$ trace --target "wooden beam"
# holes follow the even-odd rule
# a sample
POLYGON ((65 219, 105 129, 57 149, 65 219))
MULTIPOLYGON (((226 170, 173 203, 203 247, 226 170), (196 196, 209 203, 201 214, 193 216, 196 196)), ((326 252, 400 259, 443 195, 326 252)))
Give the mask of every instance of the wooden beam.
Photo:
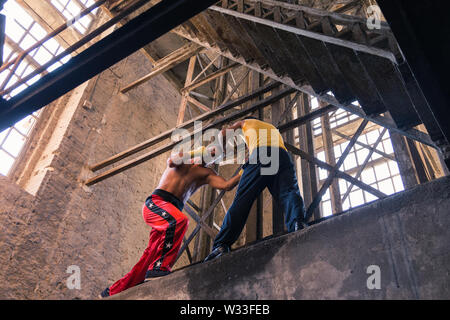
POLYGON ((341 108, 364 119, 366 119, 374 123, 412 139, 429 146, 437 150, 440 150, 431 139, 429 135, 416 129, 411 129, 405 130, 399 129, 392 119, 388 119, 383 116, 369 116, 360 108, 352 104, 341 104, 335 97, 328 94, 319 94, 314 91, 310 85, 304 84, 295 84, 292 79, 288 77, 278 77, 270 68, 266 69, 262 69, 260 66, 253 62, 247 62, 241 57, 235 57, 228 52, 223 52, 218 48, 212 46, 205 42, 191 36, 187 34, 179 28, 174 28, 172 32, 182 37, 192 41, 224 56, 234 61, 238 62, 242 65, 265 75, 276 81, 280 82, 296 89, 308 95, 324 101, 338 108, 341 108))
MULTIPOLYGON (((312 202, 318 190, 317 183, 317 173, 314 164, 303 158, 301 158, 301 176, 304 202, 305 206, 309 206, 312 202)), ((315 153, 315 146, 311 121, 306 121, 305 123, 298 126, 298 130, 299 134, 298 139, 298 143, 301 150, 305 150, 307 154, 314 155, 315 153)), ((308 116, 309 113, 311 113, 310 98, 308 95, 302 93, 298 100, 297 111, 297 117, 299 118, 308 116)), ((314 213, 315 219, 320 219, 320 210, 317 209, 314 213)))
MULTIPOLYGON (((226 190, 222 190, 219 195, 215 198, 212 204, 201 218, 202 222, 206 222, 208 218, 214 211, 217 205, 221 200, 225 194, 226 190)), ((184 251, 189 245, 189 244, 198 232, 199 232, 200 228, 200 224, 197 224, 197 225, 179 251, 177 256, 176 261, 178 260, 184 251)), ((234 172, 233 177, 241 170, 242 166, 238 166, 240 167, 234 172)))
MULTIPOLYGON (((337 165, 336 164, 336 160, 334 150, 334 146, 330 126, 330 120, 329 113, 325 113, 321 118, 322 130, 322 136, 324 145, 326 162, 333 166, 337 165)), ((338 213, 342 212, 342 204, 340 190, 338 182, 334 179, 330 186, 330 197, 332 208, 332 213, 338 213)), ((323 102, 320 103, 323 104, 323 102)))
POLYGON ((235 85, 233 85, 230 91, 225 98, 223 102, 224 103, 228 102, 238 89, 246 78, 248 77, 250 71, 248 68, 242 75, 235 85))
MULTIPOLYGON (((136 166, 153 158, 170 150, 180 142, 172 142, 167 144, 129 161, 85 181, 85 185, 89 186, 104 180, 136 166)), ((296 91, 291 88, 287 88, 276 94, 273 94, 269 97, 256 103, 250 107, 244 110, 238 111, 230 115, 218 120, 196 132, 193 132, 188 136, 191 137, 195 134, 202 133, 207 130, 212 128, 216 128, 222 125, 236 120, 246 115, 271 104, 296 91)))
MULTIPOLYGON (((286 9, 291 10, 295 12, 301 12, 314 18, 319 20, 328 16, 334 23, 346 25, 350 24, 359 23, 366 24, 366 20, 364 18, 352 15, 348 15, 337 12, 332 12, 311 7, 312 6, 304 6, 292 3, 282 1, 268 0, 244 0, 247 2, 256 4, 259 3, 263 5, 276 8, 277 7, 286 9)), ((381 31, 390 32, 389 24, 383 21, 381 24, 381 31)))
MULTIPOLYGON (((272 231, 274 235, 279 235, 284 233, 285 231, 284 217, 284 213, 279 203, 272 197, 272 231)), ((282 101, 278 101, 272 105, 271 110, 271 121, 275 126, 282 121, 281 115, 284 110, 282 110, 283 105, 282 101)))
POLYGON ((213 73, 202 79, 188 85, 184 87, 181 91, 183 93, 191 91, 211 81, 224 75, 234 68, 240 65, 238 64, 240 63, 234 63, 221 69, 213 73))
MULTIPOLYGON (((209 62, 209 64, 203 68, 201 72, 193 79, 193 82, 197 81, 200 76, 204 74, 213 64, 214 66, 215 61, 222 55, 218 54, 213 60, 209 62)), ((201 64, 200 57, 199 55, 198 57, 200 65, 201 64)))
POLYGON ((249 14, 242 13, 232 10, 216 6, 212 6, 208 9, 215 11, 259 24, 265 25, 277 29, 282 30, 302 36, 332 44, 351 49, 360 52, 362 52, 377 56, 390 60, 392 63, 397 64, 396 56, 391 52, 386 50, 373 47, 339 38, 321 34, 307 30, 273 21, 266 19, 253 16, 249 14))
POLYGON ((187 129, 192 127, 195 121, 201 121, 209 119, 253 99, 258 96, 262 95, 272 90, 280 85, 280 83, 273 82, 261 88, 254 92, 245 95, 236 100, 230 101, 216 109, 185 122, 175 128, 170 129, 137 145, 115 155, 107 159, 90 166, 90 170, 96 171, 106 167, 134 154, 150 147, 170 137, 175 130, 182 128, 187 129))
MULTIPOLYGON (((151 43, 149 43, 149 44, 140 49, 140 51, 143 55, 149 59, 153 66, 154 66, 159 58, 159 57, 155 49, 153 48, 151 43)), ((175 90, 180 90, 183 86, 178 78, 172 70, 169 70, 165 72, 164 71, 163 76, 177 89, 175 90)), ((107 6, 103 5, 102 8, 105 13, 110 17, 113 19, 114 15, 111 11, 117 6, 114 6, 108 9, 107 6)), ((124 18, 123 22, 118 22, 118 25, 121 26, 128 21, 124 18)))
POLYGON ((196 223, 200 225, 200 226, 209 236, 213 238, 217 235, 217 231, 213 229, 203 221, 202 220, 193 210, 189 205, 188 205, 184 207, 184 210, 193 218, 196 223))
POLYGON ((120 90, 123 94, 138 86, 163 73, 169 70, 200 52, 203 48, 193 43, 189 43, 178 49, 161 59, 157 61, 154 67, 150 73, 146 75, 126 86, 120 90))
MULTIPOLYGON (((182 96, 177 121, 177 126, 178 126, 183 123, 188 99, 189 96, 188 93, 182 93, 181 96, 182 96)), ((185 82, 185 86, 190 84, 192 80, 193 75, 195 68, 196 61, 196 57, 195 55, 190 57, 190 59, 188 68, 185 82)))
POLYGON ((200 109, 207 112, 211 111, 212 110, 197 100, 192 97, 188 95, 187 97, 187 101, 191 103, 200 109))

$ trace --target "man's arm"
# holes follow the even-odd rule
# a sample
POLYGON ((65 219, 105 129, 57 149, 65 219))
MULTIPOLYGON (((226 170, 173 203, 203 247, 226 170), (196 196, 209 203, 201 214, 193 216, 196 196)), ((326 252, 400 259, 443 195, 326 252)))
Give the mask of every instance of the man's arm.
POLYGON ((239 182, 241 175, 242 171, 238 174, 231 178, 231 179, 227 180, 220 176, 216 174, 213 170, 209 169, 209 173, 207 177, 206 178, 206 183, 210 185, 212 187, 216 189, 229 191, 233 189, 239 182))

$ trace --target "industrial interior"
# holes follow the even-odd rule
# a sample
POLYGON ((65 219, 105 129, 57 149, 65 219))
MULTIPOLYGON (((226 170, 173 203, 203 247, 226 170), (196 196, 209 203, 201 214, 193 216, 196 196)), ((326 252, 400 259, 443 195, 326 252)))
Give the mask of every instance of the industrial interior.
MULTIPOLYGON (((129 271, 147 247, 149 228, 142 220, 142 204, 157 186, 171 151, 179 143, 172 138, 175 131, 184 128, 191 137, 198 133, 197 122, 203 123, 199 133, 253 116, 277 127, 294 162, 300 192, 305 204, 308 227, 288 234, 281 209, 266 188, 253 204, 243 232, 227 254, 215 261, 204 263, 236 193, 203 186, 186 202, 183 212, 190 221, 171 274, 124 291, 113 299, 450 299, 450 177, 449 91, 444 85, 448 44, 430 40, 428 31, 445 40, 450 30, 438 1, 420 2, 376 0, 225 0, 219 1, 89 0, 1 0, 0 131, 0 299, 94 299, 106 287, 129 271), (370 265, 381 267, 381 287, 373 290, 366 286, 370 265), (75 289, 66 283, 74 266, 80 270, 81 284, 75 289)), ((228 179, 240 169, 240 164, 224 162, 213 166, 217 173, 228 179)))

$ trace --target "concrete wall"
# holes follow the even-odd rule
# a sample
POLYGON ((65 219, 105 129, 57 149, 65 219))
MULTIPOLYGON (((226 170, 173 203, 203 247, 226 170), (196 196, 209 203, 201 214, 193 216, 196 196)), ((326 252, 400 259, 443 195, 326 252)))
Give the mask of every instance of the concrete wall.
POLYGON ((259 243, 251 247, 243 248, 214 261, 189 267, 167 276, 133 288, 111 298, 120 299, 450 299, 450 177, 446 177, 353 210, 327 220, 302 231, 259 243), (368 290, 367 285, 368 275, 367 268, 372 265, 380 266, 381 289, 368 290))
MULTIPOLYGON (((0 299, 51 299, 94 298, 102 290, 130 270, 137 261, 147 244, 150 229, 142 220, 142 206, 146 198, 156 186, 166 163, 167 153, 89 188, 83 186, 82 181, 92 174, 87 170, 87 166, 111 156, 175 126, 180 97, 164 77, 160 76, 132 91, 125 96, 117 93, 119 88, 148 73, 152 66, 142 54, 136 53, 70 93, 52 106, 52 112, 44 113, 43 123, 33 139, 32 146, 24 157, 26 170, 17 173, 10 179, 0 177, 0 299), (81 268, 81 290, 69 290, 66 286, 66 279, 70 276, 66 271, 72 264, 81 268), (92 101, 92 109, 83 108, 84 100, 92 101)), ((184 256, 177 266, 184 265, 187 261, 184 256)))

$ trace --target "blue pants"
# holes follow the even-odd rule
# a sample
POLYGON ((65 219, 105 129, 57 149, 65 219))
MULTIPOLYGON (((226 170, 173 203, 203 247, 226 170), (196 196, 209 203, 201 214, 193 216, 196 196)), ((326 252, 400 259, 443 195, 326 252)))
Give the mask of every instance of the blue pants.
MULTIPOLYGON (((249 159, 256 159, 256 161, 249 161, 243 167, 244 171, 239 183, 234 200, 225 217, 220 231, 216 237, 214 242, 213 249, 224 244, 230 246, 238 239, 244 227, 251 209, 252 204, 265 188, 268 188, 273 198, 278 204, 285 214, 285 223, 289 232, 294 231, 296 221, 304 221, 306 214, 304 203, 299 190, 294 164, 288 152, 280 148, 260 147, 253 152, 249 159), (272 164, 262 164, 259 157, 260 154, 272 154, 272 152, 279 152, 279 167, 276 174, 270 175, 261 175, 261 168, 268 167, 272 164)), ((282 212, 275 212, 272 214, 282 214, 282 212)))

